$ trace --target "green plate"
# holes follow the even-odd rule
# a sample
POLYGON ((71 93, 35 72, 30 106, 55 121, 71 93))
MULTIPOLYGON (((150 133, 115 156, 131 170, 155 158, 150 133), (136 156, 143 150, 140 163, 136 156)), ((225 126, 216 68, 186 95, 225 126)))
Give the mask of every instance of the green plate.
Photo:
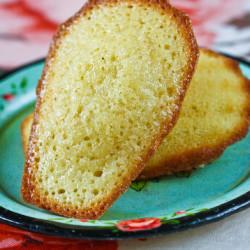
MULTIPOLYGON (((21 143, 20 124, 25 116, 32 111, 35 100, 35 89, 45 61, 41 60, 22 67, 8 74, 1 77, 0 82, 0 220, 4 222, 27 230, 65 237, 107 239, 130 237, 142 237, 181 230, 216 220, 248 206, 250 202, 250 148, 250 134, 244 139, 228 148, 220 158, 205 168, 195 171, 191 176, 169 177, 147 181, 135 182, 126 193, 122 195, 100 220, 80 220, 58 216, 25 203, 20 196, 20 187, 24 161, 24 156, 21 143)), ((250 65, 241 61, 241 69, 246 76, 250 78, 250 65)))

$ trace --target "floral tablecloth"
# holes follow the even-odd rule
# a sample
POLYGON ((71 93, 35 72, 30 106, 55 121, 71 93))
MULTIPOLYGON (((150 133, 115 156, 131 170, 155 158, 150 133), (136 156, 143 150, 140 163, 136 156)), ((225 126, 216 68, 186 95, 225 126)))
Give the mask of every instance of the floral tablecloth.
MULTIPOLYGON (((64 0, 0 0, 0 73, 9 70, 21 65, 45 56, 47 52, 50 41, 59 23, 64 21, 81 7, 85 0, 73 0, 75 1, 64 0)), ((212 48, 218 51, 224 52, 250 61, 250 0, 171 0, 172 4, 186 12, 191 17, 194 29, 199 45, 212 48)), ((62 241, 57 239, 21 231, 4 225, 0 225, 0 249, 118 249, 116 248, 126 249, 212 249, 215 237, 211 239, 205 235, 204 229, 191 233, 192 239, 196 239, 195 244, 191 245, 184 242, 179 242, 179 245, 174 243, 174 238, 184 240, 188 239, 188 232, 186 238, 182 236, 167 236, 152 240, 142 241, 135 240, 126 242, 118 242, 70 241, 62 241), (206 241, 206 245, 201 244, 206 241), (197 234, 196 238, 193 234, 197 234)), ((243 234, 238 234, 238 229, 233 227, 234 224, 227 222, 223 222, 224 232, 231 228, 234 230, 228 236, 221 232, 221 239, 236 237, 240 238, 239 244, 235 241, 228 244, 220 244, 214 245, 215 249, 230 249, 230 246, 236 249, 250 249, 244 246, 250 246, 250 243, 247 239, 250 232, 250 219, 246 225, 246 220, 241 220, 240 217, 235 216, 234 220, 238 223, 242 223, 243 230, 243 234), (242 241, 245 245, 239 245, 242 241)), ((250 215, 248 211, 243 213, 250 215)), ((207 226, 208 229, 214 226, 207 226)), ((217 243, 221 240, 218 238, 217 243)))
MULTIPOLYGON (((0 68, 7 70, 25 63, 45 56, 52 36, 56 29, 59 23, 64 21, 81 7, 85 0, 76 0, 72 1, 64 0, 0 0, 0 49, 1 53, 0 60, 0 68)), ((250 59, 250 0, 245 0, 171 0, 173 4, 190 15, 199 44, 201 46, 211 47, 217 50, 249 59, 250 59)))

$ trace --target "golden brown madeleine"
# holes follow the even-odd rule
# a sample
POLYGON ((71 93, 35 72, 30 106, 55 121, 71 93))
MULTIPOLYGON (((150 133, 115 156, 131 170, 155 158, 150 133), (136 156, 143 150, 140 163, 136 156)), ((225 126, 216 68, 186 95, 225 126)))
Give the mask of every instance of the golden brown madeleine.
POLYGON ((31 128, 33 121, 33 113, 30 114, 26 117, 25 118, 21 124, 21 133, 22 143, 23 149, 25 156, 28 155, 28 150, 29 140, 31 129, 31 128))
POLYGON ((200 49, 200 56, 196 71, 191 82, 183 103, 179 118, 175 126, 171 132, 165 139, 154 155, 147 164, 139 178, 147 179, 157 177, 163 175, 168 175, 184 171, 190 171, 198 167, 202 164, 208 163, 217 158, 222 154, 226 147, 244 137, 248 131, 250 102, 250 84, 248 79, 244 78, 239 68, 238 63, 226 57, 205 49, 200 49))
POLYGON ((131 1, 90 1, 72 18, 61 26, 52 44, 37 91, 38 98, 35 110, 22 185, 23 198, 28 202, 62 215, 81 218, 98 218, 128 187, 144 168, 145 164, 174 124, 177 118, 181 103, 193 73, 198 55, 198 49, 188 17, 169 5, 166 1, 131 1))
MULTIPOLYGON (((249 81, 243 78, 237 64, 224 56, 215 53, 204 49, 200 49, 200 61, 183 103, 178 122, 151 159, 139 178, 149 179, 150 178, 186 171, 191 171, 199 166, 210 162, 218 158, 223 152, 225 148, 243 137, 246 133, 249 114, 248 109, 250 105, 247 100, 249 99, 249 81), (227 131, 221 121, 231 119, 230 125, 227 131), (234 104, 230 100, 237 100, 238 97, 241 101, 236 105, 236 109, 230 110, 234 104), (212 108, 204 110, 204 105, 199 105, 202 99, 212 108), (217 120, 217 135, 213 136, 215 126, 213 124, 217 120), (189 130, 189 138, 184 134, 189 130), (233 81, 228 79, 234 74, 233 81), (210 119, 214 120, 211 124, 207 122, 210 119), (222 116, 217 112, 221 108, 222 116), (220 61, 217 69, 217 60, 220 61), (233 93, 234 98, 230 99, 233 93), (197 128, 194 130, 194 123, 197 128), (223 95, 218 95, 218 93, 223 93, 223 95), (230 87, 232 83, 234 87, 230 87), (222 111, 227 109, 227 112, 222 111)), ((22 138, 24 146, 28 145, 28 141, 32 122, 32 115, 28 115, 23 122, 22 127, 22 138)))

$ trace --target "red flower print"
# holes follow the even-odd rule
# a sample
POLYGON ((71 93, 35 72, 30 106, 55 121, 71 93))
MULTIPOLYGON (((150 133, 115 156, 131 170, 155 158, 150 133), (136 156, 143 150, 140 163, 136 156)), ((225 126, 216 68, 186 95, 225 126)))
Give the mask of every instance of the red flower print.
POLYGON ((1 232, 0 230, 0 249, 13 249, 13 248, 17 249, 22 246, 25 242, 26 241, 25 237, 21 235, 13 234, 5 232, 1 232))
POLYGON ((4 94, 3 97, 3 99, 7 101, 11 101, 14 97, 14 95, 9 93, 8 94, 4 94))
POLYGON ((186 213, 186 211, 185 210, 181 210, 174 213, 177 215, 181 215, 186 213))
POLYGON ((101 250, 105 249, 108 250, 118 250, 118 243, 115 241, 96 241, 92 240, 70 239, 63 239, 59 237, 49 236, 44 235, 21 230, 13 227, 7 226, 9 225, 0 224, 0 249, 17 249, 21 250, 32 249, 40 250, 45 249, 57 249, 64 250, 68 249, 75 250, 79 249, 84 250, 90 249, 101 250))
POLYGON ((0 2, 0 14, 1 18, 0 31, 0 48, 1 52, 0 63, 0 67, 7 70, 29 61, 37 59, 46 55, 50 41, 58 25, 72 15, 82 6, 85 1, 81 0, 67 1, 69 0, 45 0, 41 1, 27 0, 5 0, 0 2))
POLYGON ((160 219, 156 218, 143 218, 141 219, 137 219, 122 221, 120 222, 116 225, 119 230, 127 232, 138 231, 145 230, 149 230, 160 227, 161 226, 161 222, 160 219))
POLYGON ((86 219, 80 219, 81 222, 88 222, 90 220, 86 219))

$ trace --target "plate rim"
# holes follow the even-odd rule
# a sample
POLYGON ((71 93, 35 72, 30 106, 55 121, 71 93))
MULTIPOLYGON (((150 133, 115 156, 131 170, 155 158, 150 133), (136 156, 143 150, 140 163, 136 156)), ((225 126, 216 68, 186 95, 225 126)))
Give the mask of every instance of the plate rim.
MULTIPOLYGON (((16 213, 0 206, 0 223, 4 223, 27 231, 65 238, 92 239, 90 240, 115 240, 133 238, 146 238, 181 231, 203 225, 220 220, 249 207, 250 207, 250 191, 249 191, 234 199, 209 209, 206 211, 198 212, 192 215, 183 216, 178 218, 179 224, 162 224, 157 228, 149 230, 144 230, 129 232, 120 231, 107 228, 98 228, 94 227, 70 225, 59 223, 45 221, 47 220, 37 219, 16 213)), ((0 76, 1 81, 14 74, 18 73, 18 72, 30 67, 44 62, 45 58, 42 58, 23 65, 5 73, 0 76)), ((217 52, 238 62, 246 65, 250 68, 250 62, 241 58, 217 51, 217 52)))

